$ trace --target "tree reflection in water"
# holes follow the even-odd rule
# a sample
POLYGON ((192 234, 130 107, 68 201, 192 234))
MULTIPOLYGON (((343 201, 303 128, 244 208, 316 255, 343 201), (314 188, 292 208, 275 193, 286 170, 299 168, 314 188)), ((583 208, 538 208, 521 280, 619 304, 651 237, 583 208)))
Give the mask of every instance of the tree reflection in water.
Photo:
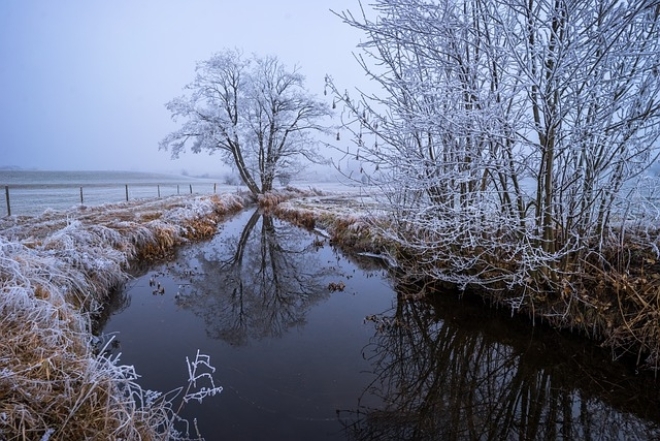
MULTIPOLYGON (((516 331, 516 321, 502 319, 481 305, 472 307, 468 301, 450 301, 454 296, 436 295, 433 303, 406 301, 401 293, 395 309, 384 314, 369 317, 376 330, 363 354, 370 364, 374 380, 363 393, 356 409, 337 413, 347 439, 360 440, 637 440, 660 439, 658 386, 653 381, 630 373, 593 347, 558 336, 552 330, 536 328, 532 337, 527 326, 516 331)), ((338 280, 337 270, 324 251, 317 252, 315 237, 296 228, 256 213, 247 213, 224 224, 222 233, 209 243, 189 250, 194 255, 178 260, 172 272, 189 281, 176 303, 204 319, 207 335, 234 345, 246 345, 250 340, 280 336, 289 329, 304 324, 306 315, 313 304, 329 297, 328 283, 338 280)))
POLYGON ((627 375, 623 367, 614 365, 602 354, 595 349, 588 354, 582 345, 566 348, 570 341, 564 338, 530 338, 526 341, 510 331, 510 324, 479 308, 456 302, 450 305, 407 302, 400 298, 396 310, 373 319, 377 332, 363 352, 372 364, 376 379, 364 393, 362 399, 380 399, 384 404, 378 408, 359 407, 357 411, 340 412, 348 439, 365 440, 635 440, 660 439, 657 386, 651 380, 627 375))
MULTIPOLYGON (((251 339, 281 336, 287 329, 305 324, 305 314, 312 304, 329 296, 328 280, 331 270, 327 264, 321 265, 315 252, 318 247, 314 237, 297 228, 284 223, 276 225, 272 218, 255 211, 249 218, 242 231, 230 232, 227 224, 224 232, 190 259, 181 259, 175 271, 180 277, 190 279, 190 284, 177 299, 178 304, 200 316, 205 322, 207 333, 211 338, 221 339, 233 345, 244 345, 251 339)), ((239 216, 235 223, 242 225, 245 221, 239 216)))

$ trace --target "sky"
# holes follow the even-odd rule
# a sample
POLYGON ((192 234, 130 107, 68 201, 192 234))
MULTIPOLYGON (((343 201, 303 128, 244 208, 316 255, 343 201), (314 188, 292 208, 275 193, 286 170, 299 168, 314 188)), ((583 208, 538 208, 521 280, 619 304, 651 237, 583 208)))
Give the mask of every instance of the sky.
POLYGON ((359 0, 56 0, 3 0, 0 5, 0 167, 16 167, 49 170, 118 170, 201 173, 215 173, 224 169, 218 156, 187 153, 173 161, 168 152, 158 150, 159 141, 178 127, 165 107, 166 102, 183 93, 183 87, 193 80, 195 64, 226 48, 239 48, 247 54, 275 55, 288 67, 298 64, 306 78, 307 89, 323 98, 324 76, 329 73, 342 88, 351 89, 365 79, 353 55, 363 35, 343 22, 329 10, 359 12, 359 0))

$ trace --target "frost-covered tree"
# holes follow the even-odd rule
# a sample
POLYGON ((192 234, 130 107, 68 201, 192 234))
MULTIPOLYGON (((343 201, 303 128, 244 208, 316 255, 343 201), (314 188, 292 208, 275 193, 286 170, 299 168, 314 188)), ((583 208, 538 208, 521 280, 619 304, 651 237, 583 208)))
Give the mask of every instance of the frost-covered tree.
POLYGON ((329 79, 328 85, 347 108, 345 124, 355 132, 356 158, 375 164, 384 178, 380 181, 398 215, 399 237, 410 249, 418 249, 417 259, 430 263, 437 277, 464 286, 471 284, 502 288, 520 286, 557 293, 578 292, 579 284, 572 284, 571 274, 579 274, 587 259, 624 239, 632 208, 628 192, 644 170, 656 159, 660 129, 660 4, 655 0, 375 0, 371 6, 376 17, 339 14, 347 24, 366 33, 358 60, 382 93, 352 97, 329 79))
POLYGON ((298 168, 301 158, 316 159, 316 143, 309 132, 323 130, 320 121, 330 113, 329 106, 318 100, 305 89, 303 76, 297 67, 289 71, 274 57, 244 56, 239 50, 226 50, 197 65, 195 80, 186 87, 186 94, 167 103, 167 107, 174 119, 181 118, 185 120, 181 128, 167 136, 160 144, 160 150, 169 150, 175 159, 188 148, 195 153, 206 151, 210 153, 219 152, 224 162, 236 167, 242 180, 253 193, 265 193, 272 189, 274 180, 282 173, 290 173, 298 168))

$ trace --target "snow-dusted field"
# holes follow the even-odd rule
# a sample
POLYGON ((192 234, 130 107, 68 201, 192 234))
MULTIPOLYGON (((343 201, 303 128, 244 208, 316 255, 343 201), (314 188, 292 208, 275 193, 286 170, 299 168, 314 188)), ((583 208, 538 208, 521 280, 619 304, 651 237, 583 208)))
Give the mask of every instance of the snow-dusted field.
MULTIPOLYGON (((59 210, 67 210, 81 205, 89 207, 113 203, 126 202, 128 192, 128 202, 138 199, 152 199, 177 195, 209 195, 236 192, 237 187, 204 182, 202 183, 170 184, 140 184, 128 185, 128 190, 125 185, 110 184, 102 185, 92 185, 84 187, 77 186, 13 187, 9 189, 11 215, 32 216, 38 215, 48 209, 59 210), (81 190, 83 203, 81 204, 81 190)), ((3 188, 3 196, 0 205, 0 217, 7 215, 8 211, 7 207, 5 189, 3 188)))
MULTIPOLYGON (((185 196, 194 196, 232 193, 247 189, 241 186, 223 184, 210 179, 197 179, 181 177, 164 177, 129 173, 101 174, 95 177, 82 173, 70 175, 62 173, 39 175, 35 177, 26 172, 15 177, 7 176, 8 172, 0 173, 0 184, 2 192, 0 203, 0 218, 7 216, 10 210, 12 215, 21 216, 38 216, 46 210, 54 210, 63 211, 75 209, 81 206, 94 207, 114 203, 131 202, 161 198, 178 195, 185 196)), ((331 182, 293 181, 292 186, 303 190, 314 189, 321 191, 349 195, 359 195, 367 193, 370 188, 347 182, 343 183, 338 181, 331 182)))

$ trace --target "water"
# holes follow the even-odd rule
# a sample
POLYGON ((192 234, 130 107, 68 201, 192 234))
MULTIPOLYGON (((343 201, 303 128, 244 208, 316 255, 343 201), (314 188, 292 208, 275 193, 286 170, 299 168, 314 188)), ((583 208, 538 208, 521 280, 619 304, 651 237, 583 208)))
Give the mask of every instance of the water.
POLYGON ((181 250, 175 261, 151 268, 135 280, 117 298, 103 331, 117 337, 115 352, 122 352, 122 362, 134 364, 144 387, 167 392, 186 383, 185 357, 193 357, 198 349, 209 356, 216 369, 214 376, 225 391, 201 404, 191 403, 184 408, 183 417, 197 417, 199 428, 207 440, 335 440, 610 439, 614 440, 657 439, 660 435, 659 395, 655 379, 611 362, 609 356, 588 343, 506 317, 450 293, 439 293, 434 302, 405 301, 408 291, 396 286, 377 262, 349 258, 308 232, 248 211, 228 221, 211 241, 181 250))
POLYGON ((81 204, 81 187, 82 189, 83 204, 87 206, 126 201, 126 185, 128 185, 128 199, 163 197, 178 194, 190 194, 192 188, 193 193, 211 193, 215 190, 219 192, 236 191, 234 186, 216 185, 217 181, 210 178, 196 178, 165 174, 113 171, 14 171, 0 170, 0 188, 2 192, 0 207, 0 217, 7 215, 5 188, 9 188, 11 215, 37 215, 48 209, 64 210, 81 204))

